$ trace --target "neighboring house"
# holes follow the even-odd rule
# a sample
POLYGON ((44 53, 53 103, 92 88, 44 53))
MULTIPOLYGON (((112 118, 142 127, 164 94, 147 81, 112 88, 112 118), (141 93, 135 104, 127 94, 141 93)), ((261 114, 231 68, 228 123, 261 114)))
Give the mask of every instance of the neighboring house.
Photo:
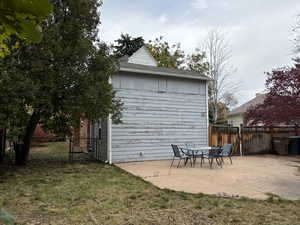
POLYGON ((117 125, 111 123, 111 119, 101 119, 101 122, 93 123, 90 131, 91 137, 99 140, 98 146, 94 146, 95 152, 95 157, 99 160, 111 163, 120 162, 171 159, 173 155, 171 144, 176 144, 184 146, 186 142, 192 142, 201 146, 208 146, 208 84, 209 78, 198 73, 190 71, 157 67, 157 63, 145 46, 129 57, 123 57, 120 62, 120 68, 118 73, 112 76, 112 85, 116 91, 116 95, 124 104, 122 123, 117 125))
POLYGON ((255 98, 236 108, 229 112, 228 117, 228 123, 233 126, 239 126, 242 124, 247 126, 244 116, 246 112, 250 107, 263 103, 265 98, 265 94, 263 94, 257 93, 255 98))
POLYGON ((54 135, 49 135, 51 134, 46 133, 40 124, 39 123, 35 129, 32 139, 37 142, 47 142, 51 140, 52 138, 53 140, 54 135))

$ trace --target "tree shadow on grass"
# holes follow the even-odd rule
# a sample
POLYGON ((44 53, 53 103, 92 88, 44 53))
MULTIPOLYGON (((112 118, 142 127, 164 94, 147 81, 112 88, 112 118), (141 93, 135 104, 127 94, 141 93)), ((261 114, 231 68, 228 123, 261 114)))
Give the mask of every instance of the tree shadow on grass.
POLYGON ((37 170, 41 172, 52 170, 59 170, 70 169, 96 163, 96 161, 89 156, 89 155, 85 153, 81 154, 76 154, 72 162, 70 162, 69 157, 69 153, 68 144, 65 142, 53 142, 49 143, 42 143, 34 144, 31 149, 30 153, 30 157, 28 162, 26 166, 22 167, 18 167, 14 165, 13 153, 10 153, 10 155, 7 159, 4 164, 0 165, 0 182, 5 179, 6 176, 13 176, 14 174, 25 173, 29 173, 37 170))

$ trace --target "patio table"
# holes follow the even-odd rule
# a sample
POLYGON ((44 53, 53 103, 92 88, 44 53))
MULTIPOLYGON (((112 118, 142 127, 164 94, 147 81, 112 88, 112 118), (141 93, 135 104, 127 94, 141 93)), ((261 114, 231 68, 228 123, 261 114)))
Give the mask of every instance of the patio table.
POLYGON ((215 150, 220 150, 220 154, 222 149, 219 147, 203 146, 204 147, 199 147, 181 148, 186 151, 187 151, 187 153, 192 155, 193 161, 193 166, 195 166, 195 163, 198 156, 209 155, 210 153, 210 151, 215 150))

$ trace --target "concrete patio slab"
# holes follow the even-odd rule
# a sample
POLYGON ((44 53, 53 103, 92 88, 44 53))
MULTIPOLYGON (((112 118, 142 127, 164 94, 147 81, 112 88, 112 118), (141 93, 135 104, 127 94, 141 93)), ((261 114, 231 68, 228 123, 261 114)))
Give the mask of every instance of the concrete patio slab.
POLYGON ((202 169, 198 161, 193 169, 190 166, 178 168, 174 167, 170 169, 171 161, 153 161, 126 163, 117 164, 117 166, 135 175, 139 176, 148 181, 161 188, 166 188, 174 190, 195 193, 199 193, 234 196, 242 196, 257 199, 267 199, 266 193, 272 193, 280 196, 283 198, 295 200, 300 198, 300 157, 284 157, 270 155, 256 156, 233 157, 233 166, 225 158, 225 165, 221 168, 217 167, 210 169, 207 161, 202 169))

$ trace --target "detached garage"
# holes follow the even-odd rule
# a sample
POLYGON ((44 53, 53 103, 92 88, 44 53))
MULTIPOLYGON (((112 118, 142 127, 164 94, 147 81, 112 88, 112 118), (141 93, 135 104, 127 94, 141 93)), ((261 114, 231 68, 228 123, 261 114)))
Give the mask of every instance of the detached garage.
POLYGON ((157 67, 157 62, 150 54, 146 47, 143 47, 130 57, 123 58, 120 63, 120 69, 118 74, 112 76, 112 84, 116 91, 118 97, 124 104, 122 123, 117 125, 112 124, 110 119, 103 119, 98 123, 93 123, 91 129, 91 136, 98 139, 98 146, 94 146, 95 150, 95 157, 99 160, 111 163, 136 161, 153 160, 171 159, 173 155, 171 144, 183 145, 187 142, 191 142, 204 146, 208 146, 208 84, 209 78, 195 72, 183 70, 172 69, 157 67))

